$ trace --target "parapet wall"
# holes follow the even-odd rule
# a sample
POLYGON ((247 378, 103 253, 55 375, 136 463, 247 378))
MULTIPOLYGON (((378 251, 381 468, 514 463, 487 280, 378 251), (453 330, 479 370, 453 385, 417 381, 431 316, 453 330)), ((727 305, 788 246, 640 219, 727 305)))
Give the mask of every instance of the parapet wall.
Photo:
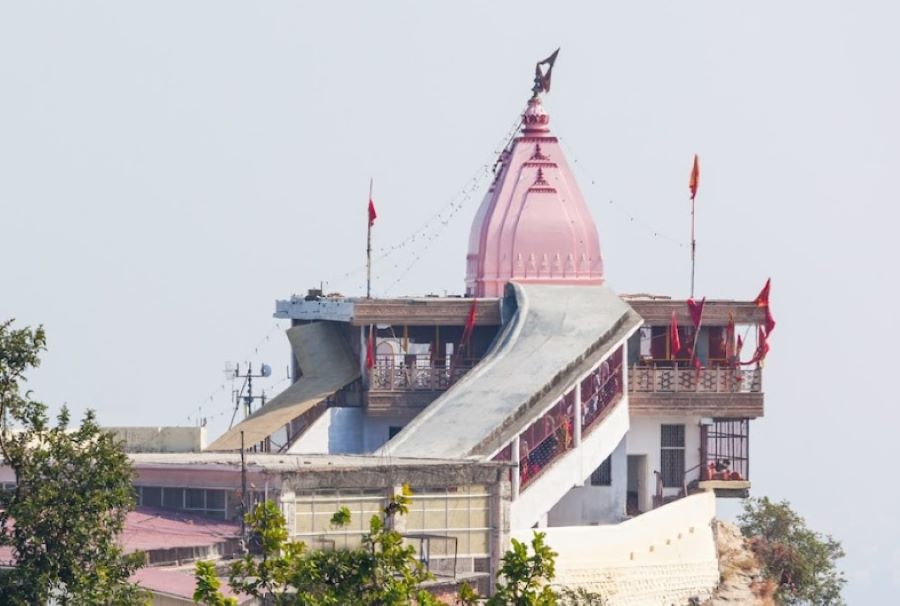
MULTIPOLYGON (((611 606, 641 606, 653 604, 687 604, 690 598, 697 597, 702 601, 709 596, 719 581, 718 559, 712 525, 715 514, 715 496, 711 493, 700 493, 679 500, 620 524, 606 526, 555 527, 544 529, 547 544, 558 553, 555 584, 573 588, 583 588, 603 594, 611 606)), ((533 530, 512 532, 512 536, 521 541, 530 541, 533 530)))
POLYGON ((170 427, 106 427, 105 430, 113 432, 119 439, 125 441, 125 451, 131 453, 172 453, 201 452, 207 447, 206 427, 182 427, 172 426, 170 427))

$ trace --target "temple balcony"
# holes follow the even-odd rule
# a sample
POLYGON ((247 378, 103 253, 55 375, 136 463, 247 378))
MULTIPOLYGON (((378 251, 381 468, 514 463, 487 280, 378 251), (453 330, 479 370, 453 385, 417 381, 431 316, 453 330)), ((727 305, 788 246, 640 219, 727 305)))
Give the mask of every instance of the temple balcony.
POLYGON ((681 414, 711 417, 757 418, 763 416, 762 369, 758 368, 733 368, 723 365, 719 366, 696 368, 688 363, 670 362, 636 364, 628 370, 631 413, 635 415, 654 415, 681 414))
POLYGON ((464 357, 434 360, 427 354, 381 354, 376 356, 376 363, 369 376, 369 386, 367 400, 367 410, 370 415, 394 414, 405 409, 417 411, 424 408, 471 370, 479 359, 464 357))
POLYGON ((675 425, 665 425, 663 431, 663 446, 658 471, 654 471, 656 486, 652 499, 653 508, 697 492, 710 491, 720 498, 748 498, 751 485, 750 480, 749 431, 750 419, 720 418, 706 418, 701 420, 698 433, 686 432, 675 425), (699 452, 699 459, 688 468, 686 461, 690 451, 699 452), (687 440, 689 435, 696 436, 687 440))

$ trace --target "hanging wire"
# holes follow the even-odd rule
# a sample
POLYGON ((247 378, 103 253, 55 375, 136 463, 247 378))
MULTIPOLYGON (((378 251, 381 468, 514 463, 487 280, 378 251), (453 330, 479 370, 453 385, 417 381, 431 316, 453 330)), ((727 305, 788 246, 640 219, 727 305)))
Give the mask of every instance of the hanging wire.
MULTIPOLYGON (((201 411, 196 415, 189 415, 186 417, 189 422, 197 421, 198 423, 205 419, 213 419, 231 411, 227 410, 219 413, 202 415, 202 410, 205 405, 211 405, 215 402, 215 398, 228 387, 230 382, 233 386, 234 377, 230 376, 221 382, 195 409, 201 411)), ((259 353, 259 349, 266 343, 270 341, 274 333, 281 330, 281 326, 277 323, 274 323, 253 347, 247 350, 246 354, 238 359, 240 361, 245 361, 250 359, 259 353)))
MULTIPOLYGON (((614 200, 610 199, 609 204, 628 219, 628 221, 641 227, 654 237, 665 240, 680 248, 688 248, 690 244, 669 235, 661 231, 649 223, 632 214, 629 210, 619 203, 614 200)), ((580 170, 583 175, 590 183, 591 187, 596 187, 596 181, 579 160, 566 140, 559 136, 557 138, 564 147, 567 155, 572 159, 572 163, 580 170)))
MULTIPOLYGON (((413 260, 387 288, 385 294, 398 285, 421 259, 430 246, 443 235, 453 219, 472 197, 482 189, 485 178, 490 175, 500 153, 507 148, 519 129, 522 118, 518 115, 493 151, 488 161, 481 165, 449 201, 436 210, 420 227, 401 240, 392 245, 376 249, 376 261, 384 260, 397 251, 420 244, 424 246, 414 255, 413 260)), ((218 394, 226 389, 229 383, 233 383, 233 377, 229 377, 214 389, 198 408, 202 410, 204 404, 212 404, 218 394)), ((332 277, 332 280, 346 280, 365 271, 366 265, 365 264, 332 277)), ((258 354, 259 348, 271 339, 272 334, 281 327, 276 323, 252 349, 252 354, 258 354)), ((231 408, 209 415, 197 415, 208 420, 217 418, 232 412, 231 408)), ((289 377, 277 385, 276 389, 291 379, 289 377)), ((252 356, 249 352, 240 359, 245 360, 252 356)), ((395 263, 392 269, 399 269, 400 263, 395 263)), ((187 417, 189 422, 196 417, 191 415, 187 417)), ((360 288, 364 288, 364 284, 359 284, 360 288)))
MULTIPOLYGON (((412 261, 405 266, 397 277, 382 293, 388 294, 406 278, 411 270, 424 258, 425 254, 430 248, 445 232, 451 221, 468 202, 483 190, 485 180, 493 175, 493 170, 496 165, 497 157, 507 148, 520 129, 521 119, 518 115, 516 119, 507 131, 487 161, 483 163, 467 183, 444 208, 451 208, 445 219, 441 213, 434 215, 440 222, 431 234, 426 230, 419 232, 419 241, 422 245, 421 249, 414 253, 412 261)), ((394 265, 394 269, 400 269, 400 263, 394 265)))

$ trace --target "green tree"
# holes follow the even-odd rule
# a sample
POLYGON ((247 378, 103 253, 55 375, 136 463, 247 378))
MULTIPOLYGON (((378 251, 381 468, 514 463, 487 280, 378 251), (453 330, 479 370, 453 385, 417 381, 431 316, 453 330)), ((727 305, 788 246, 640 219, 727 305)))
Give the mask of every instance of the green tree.
POLYGON ((783 501, 776 503, 765 497, 758 499, 748 499, 744 505, 744 512, 737 518, 743 535, 748 537, 752 548, 760 560, 766 576, 779 585, 775 597, 781 604, 843 605, 841 591, 846 581, 843 574, 836 566, 836 561, 845 555, 840 543, 829 536, 818 533, 808 528, 804 519, 791 509, 789 502, 783 501))
POLYGON ((0 452, 16 475, 15 489, 0 494, 0 544, 12 547, 16 561, 16 567, 0 579, 0 603, 16 606, 32 606, 49 604, 96 606, 146 604, 148 595, 127 580, 144 561, 143 554, 124 554, 117 540, 128 512, 135 504, 131 464, 112 434, 103 431, 97 424, 94 413, 89 411, 78 428, 69 429, 69 412, 64 407, 53 424, 49 420, 46 405, 35 401, 20 389, 27 371, 39 365, 39 354, 46 347, 43 329, 12 329, 12 320, 0 324, 0 452))
MULTIPOLYGON (((248 554, 232 565, 229 576, 229 585, 233 591, 256 597, 265 603, 277 606, 342 606, 348 604, 364 606, 435 606, 439 603, 419 585, 432 577, 416 558, 414 548, 405 544, 399 532, 392 529, 395 516, 406 514, 411 496, 407 486, 401 493, 391 497, 382 514, 372 517, 361 547, 356 549, 309 550, 304 543, 289 541, 284 518, 274 503, 268 501, 258 504, 245 519, 259 547, 258 555, 248 554)), ((214 569, 209 563, 198 563, 196 570, 197 585, 193 600, 209 606, 233 606, 219 591, 214 569)), ((344 527, 352 521, 349 510, 342 508, 331 517, 333 527, 344 527)))
POLYGON ((549 585, 555 576, 555 559, 558 554, 545 544, 545 533, 535 532, 531 542, 532 554, 525 543, 512 538, 512 548, 505 553, 502 562, 495 594, 487 602, 487 606, 556 606, 560 598, 549 585))
POLYGON ((553 590, 550 585, 555 577, 555 561, 557 554, 545 542, 545 533, 535 532, 532 537, 530 554, 528 545, 512 538, 512 547, 503 555, 501 568, 498 572, 498 581, 495 594, 485 601, 465 582, 461 588, 458 600, 459 606, 475 606, 483 602, 488 606, 604 606, 607 602, 601 594, 582 588, 562 588, 558 591, 553 590))

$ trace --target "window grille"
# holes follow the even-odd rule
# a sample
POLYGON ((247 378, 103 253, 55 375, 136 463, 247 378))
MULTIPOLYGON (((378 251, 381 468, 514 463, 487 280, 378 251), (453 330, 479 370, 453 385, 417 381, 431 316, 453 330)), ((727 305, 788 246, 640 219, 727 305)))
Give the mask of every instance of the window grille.
POLYGON ((135 487, 138 506, 151 507, 175 510, 222 519, 227 519, 227 490, 216 489, 143 486, 135 487))
POLYGON ((611 455, 605 459, 592 473, 590 477, 590 484, 593 486, 612 486, 611 465, 611 455))
POLYGON ((661 429, 661 474, 664 487, 682 487, 685 473, 685 424, 671 425, 662 424, 661 429))
POLYGON ((749 419, 714 419, 714 424, 705 428, 706 438, 706 454, 705 469, 701 472, 704 479, 737 480, 749 480, 749 419))

